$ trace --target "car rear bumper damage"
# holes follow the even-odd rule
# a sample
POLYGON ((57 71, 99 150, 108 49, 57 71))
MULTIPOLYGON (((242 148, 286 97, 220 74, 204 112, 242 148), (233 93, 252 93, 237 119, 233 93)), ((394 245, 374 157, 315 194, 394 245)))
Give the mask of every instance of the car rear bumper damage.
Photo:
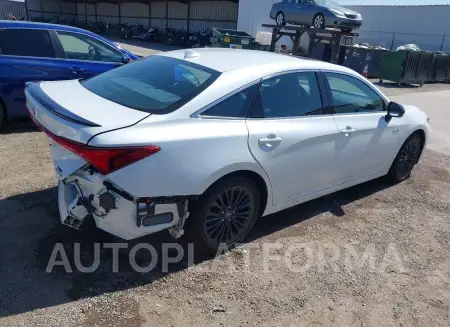
POLYGON ((87 168, 82 168, 58 183, 58 203, 61 222, 68 226, 78 229, 86 219, 94 219, 96 226, 101 229, 124 239, 129 240, 166 229, 176 238, 182 237, 183 233, 184 222, 189 217, 188 204, 196 196, 179 196, 144 198, 136 198, 110 181, 104 175, 87 168))

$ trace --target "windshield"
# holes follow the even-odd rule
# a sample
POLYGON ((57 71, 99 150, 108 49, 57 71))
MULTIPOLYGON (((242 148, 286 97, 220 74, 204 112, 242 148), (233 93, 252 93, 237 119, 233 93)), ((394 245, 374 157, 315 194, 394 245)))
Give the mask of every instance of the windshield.
POLYGON ((220 73, 206 67, 181 60, 168 57, 155 55, 145 59, 137 61, 109 71, 87 80, 81 82, 86 89, 106 99, 130 108, 155 114, 164 114, 176 110, 202 92, 217 79, 220 73))
POLYGON ((329 8, 341 8, 342 6, 335 2, 331 0, 315 0, 310 2, 314 2, 317 5, 329 8))

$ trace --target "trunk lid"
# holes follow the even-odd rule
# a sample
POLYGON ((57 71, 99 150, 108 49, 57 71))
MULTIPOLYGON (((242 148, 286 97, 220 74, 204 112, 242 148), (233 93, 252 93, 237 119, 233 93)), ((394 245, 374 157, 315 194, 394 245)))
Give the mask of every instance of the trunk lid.
POLYGON ((80 156, 67 149, 56 142, 57 137, 65 138, 85 145, 97 134, 130 126, 149 116, 149 113, 139 111, 122 106, 98 96, 84 88, 78 80, 34 83, 28 85, 25 90, 27 105, 31 118, 49 135, 49 141, 54 167, 58 177, 62 180, 84 166, 87 162, 80 156))
POLYGON ((132 109, 113 102, 103 98, 91 92, 82 86, 78 80, 71 80, 67 81, 43 82, 30 84, 26 87, 25 92, 27 100, 27 107, 33 119, 35 120, 47 130, 56 135, 81 143, 87 144, 92 137, 100 133, 133 125, 149 115, 148 113, 132 109))

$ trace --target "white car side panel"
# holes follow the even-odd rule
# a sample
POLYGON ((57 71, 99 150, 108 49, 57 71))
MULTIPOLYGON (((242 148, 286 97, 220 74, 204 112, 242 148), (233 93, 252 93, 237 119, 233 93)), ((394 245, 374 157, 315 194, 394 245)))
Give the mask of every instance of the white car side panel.
POLYGON ((405 120, 393 118, 389 123, 385 121, 386 112, 377 112, 375 113, 347 114, 333 116, 340 131, 336 145, 336 160, 334 185, 344 183, 349 181, 389 170, 390 166, 398 151, 401 142, 400 135, 400 130, 405 127, 405 120))
POLYGON ((248 119, 247 124, 249 131, 249 146, 253 155, 265 170, 271 181, 273 189, 273 206, 331 186, 335 156, 335 146, 338 130, 332 115, 326 116, 281 119, 248 119), (269 141, 274 137, 279 138, 279 141, 269 141), (265 137, 269 139, 267 143, 263 141, 265 137))
MULTIPOLYGON (((284 119, 226 119, 194 118, 196 113, 217 100, 242 87, 272 74, 296 70, 334 71, 362 78, 350 69, 312 60, 304 60, 289 56, 242 50, 216 49, 197 49, 199 56, 186 59, 184 50, 160 54, 207 66, 221 72, 220 77, 206 90, 174 112, 162 115, 144 113, 124 107, 92 94, 76 81, 43 83, 43 91, 64 108, 81 117, 98 123, 101 127, 86 127, 65 119, 44 108, 27 94, 28 99, 34 107, 30 110, 37 120, 53 133, 77 141, 100 147, 125 147, 151 145, 159 146, 161 151, 105 176, 80 167, 86 163, 82 158, 57 145, 52 151, 54 164, 67 188, 60 187, 59 207, 62 221, 69 222, 68 215, 75 218, 83 209, 78 208, 77 196, 88 196, 95 211, 95 220, 98 227, 121 237, 130 239, 171 227, 181 221, 179 215, 172 222, 138 228, 137 203, 102 183, 108 180, 135 198, 201 195, 216 181, 227 174, 242 170, 254 172, 264 180, 268 194, 264 216, 315 198, 385 175, 399 149, 409 135, 420 128, 428 135, 430 129, 426 115, 415 107, 405 106, 406 112, 402 118, 393 118, 388 124, 384 120, 385 113, 318 116, 284 119), (116 199, 117 208, 103 210, 108 215, 103 215, 99 196, 108 189, 116 199), (339 130, 352 126, 356 131, 348 136, 339 130), (280 139, 275 142, 265 140, 271 134, 280 139), (80 189, 78 195, 73 192, 75 180, 80 189)), ((180 213, 176 203, 156 203, 155 212, 167 212, 180 213)))
POLYGON ((367 177, 357 179, 331 187, 323 189, 317 192, 311 193, 301 197, 296 198, 286 202, 284 202, 270 208, 270 213, 266 209, 266 214, 273 213, 286 209, 317 198, 339 191, 371 180, 385 175, 385 174, 381 173, 381 174, 366 176, 367 177))
POLYGON ((200 195, 214 182, 221 177, 231 172, 239 170, 249 170, 258 173, 266 182, 270 192, 270 182, 264 172, 251 155, 247 145, 248 135, 247 127, 244 120, 231 120, 190 118, 183 121, 175 121, 152 123, 148 122, 136 125, 126 129, 114 131, 96 136, 89 145, 96 146, 147 145, 155 145, 161 148, 158 153, 108 175, 107 178, 134 196, 139 197, 182 195, 200 195))
POLYGON ((405 122, 405 128, 401 130, 401 134, 400 136, 403 141, 402 145, 405 139, 415 131, 420 129, 424 131, 426 136, 426 142, 428 139, 429 133, 431 132, 431 128, 427 120, 427 115, 421 110, 417 107, 409 105, 404 105, 405 110, 405 114, 402 118, 405 122))

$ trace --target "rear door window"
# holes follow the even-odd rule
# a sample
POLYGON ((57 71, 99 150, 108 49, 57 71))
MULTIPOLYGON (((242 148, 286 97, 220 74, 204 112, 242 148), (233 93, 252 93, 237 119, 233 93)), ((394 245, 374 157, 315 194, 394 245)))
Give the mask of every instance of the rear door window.
POLYGON ((252 109, 252 118, 280 118, 306 116, 323 115, 327 113, 323 106, 321 93, 315 72, 299 72, 297 73, 288 73, 262 80, 258 96, 252 109))
POLYGON ((49 31, 38 29, 11 29, 7 28, 7 29, 0 30, 0 54, 3 55, 37 57, 55 58, 56 57, 54 48, 51 40, 49 31))
POLYGON ((83 86, 92 92, 104 98, 127 107, 134 109, 156 114, 163 114, 174 111, 201 93, 219 77, 220 72, 187 61, 163 56, 156 55, 145 59, 137 61, 109 71, 82 82, 83 86))
POLYGON ((230 96, 216 104, 202 113, 201 112, 201 116, 221 117, 238 118, 246 118, 250 107, 252 103, 259 86, 259 84, 255 84, 245 89, 230 96))

